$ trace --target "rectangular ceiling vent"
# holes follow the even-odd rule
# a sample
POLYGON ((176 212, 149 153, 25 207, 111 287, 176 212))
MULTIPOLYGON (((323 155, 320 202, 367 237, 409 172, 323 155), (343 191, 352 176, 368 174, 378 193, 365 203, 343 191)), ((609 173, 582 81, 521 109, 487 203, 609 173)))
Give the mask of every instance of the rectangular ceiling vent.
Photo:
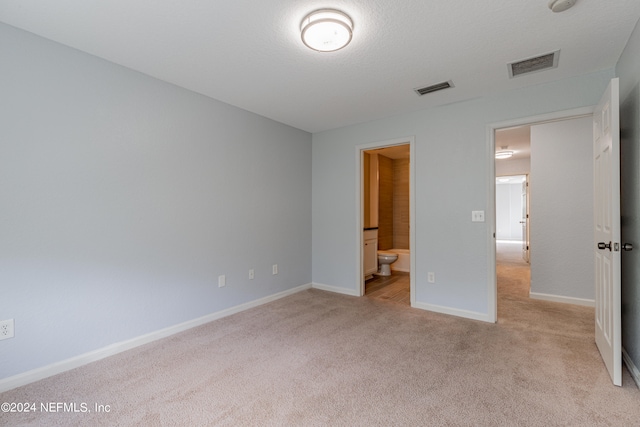
POLYGON ((425 87, 419 88, 415 88, 414 91, 420 96, 424 95, 449 88, 455 87, 453 83, 450 79, 449 81, 444 82, 425 87))
POLYGON ((518 61, 508 64, 509 77, 512 78, 525 74, 541 71, 558 67, 559 50, 553 52, 538 56, 518 61))

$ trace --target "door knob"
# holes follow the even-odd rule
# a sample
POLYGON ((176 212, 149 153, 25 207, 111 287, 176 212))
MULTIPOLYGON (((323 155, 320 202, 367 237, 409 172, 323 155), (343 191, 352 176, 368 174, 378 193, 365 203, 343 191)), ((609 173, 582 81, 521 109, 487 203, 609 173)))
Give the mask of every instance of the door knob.
POLYGON ((632 251, 633 249, 633 245, 630 243, 623 243, 622 245, 622 249, 625 251, 632 251))
POLYGON ((598 249, 606 249, 608 248, 610 252, 611 250, 611 242, 608 243, 600 242, 598 244, 598 249))

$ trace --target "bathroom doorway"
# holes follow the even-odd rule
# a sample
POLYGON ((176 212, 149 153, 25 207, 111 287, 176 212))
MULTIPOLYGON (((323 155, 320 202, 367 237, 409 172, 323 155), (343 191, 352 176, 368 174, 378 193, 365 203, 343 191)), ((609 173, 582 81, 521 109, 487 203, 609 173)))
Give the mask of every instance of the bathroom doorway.
POLYGON ((413 137, 399 140, 387 141, 357 147, 358 175, 357 187, 360 193, 358 210, 359 214, 358 229, 359 242, 358 247, 360 252, 358 270, 360 295, 376 299, 392 301, 410 306, 414 303, 414 268, 415 264, 414 237, 414 198, 413 137))

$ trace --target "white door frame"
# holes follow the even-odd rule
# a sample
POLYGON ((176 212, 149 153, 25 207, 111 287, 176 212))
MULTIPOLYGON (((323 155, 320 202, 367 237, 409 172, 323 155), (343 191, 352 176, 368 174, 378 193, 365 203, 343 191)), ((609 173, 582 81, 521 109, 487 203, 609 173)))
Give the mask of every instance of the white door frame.
POLYGON ((363 264, 363 250, 362 246, 363 238, 364 206, 363 157, 363 151, 382 148, 398 145, 409 145, 410 151, 410 175, 409 179, 410 211, 410 300, 412 308, 415 304, 415 229, 415 136, 406 137, 358 145, 355 147, 356 161, 356 195, 357 193, 356 202, 356 260, 359 260, 357 267, 356 277, 358 280, 356 287, 359 296, 364 296, 365 290, 363 264))
POLYGON ((487 176, 488 197, 487 204, 488 240, 489 252, 488 267, 488 321, 495 323, 497 320, 497 284, 496 261, 496 241, 495 237, 496 229, 495 195, 495 131, 499 129, 527 125, 533 125, 588 116, 592 116, 596 106, 590 106, 527 117, 498 122, 487 125, 487 137, 486 135, 488 159, 487 176))

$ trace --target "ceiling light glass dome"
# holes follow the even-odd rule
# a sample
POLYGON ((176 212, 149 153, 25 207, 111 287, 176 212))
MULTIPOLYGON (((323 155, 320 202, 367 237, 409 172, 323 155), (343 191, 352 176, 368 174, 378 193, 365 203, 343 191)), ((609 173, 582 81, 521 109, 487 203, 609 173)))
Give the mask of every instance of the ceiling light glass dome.
POLYGON ((323 9, 312 12, 304 18, 301 24, 301 37, 304 44, 314 50, 324 52, 329 52, 338 50, 346 46, 351 41, 352 37, 353 24, 351 18, 342 12, 335 10, 323 9))

